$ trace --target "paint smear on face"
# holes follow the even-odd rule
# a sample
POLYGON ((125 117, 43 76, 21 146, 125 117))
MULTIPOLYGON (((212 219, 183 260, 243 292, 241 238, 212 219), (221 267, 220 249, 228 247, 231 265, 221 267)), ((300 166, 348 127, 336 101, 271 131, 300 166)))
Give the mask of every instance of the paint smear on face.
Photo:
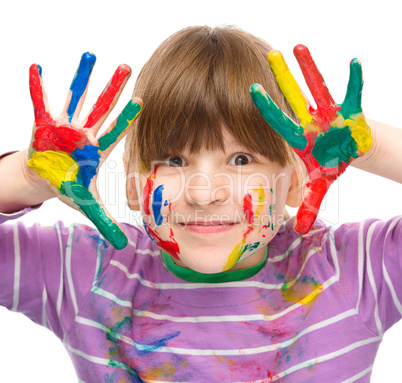
POLYGON ((143 194, 144 208, 144 212, 146 215, 150 215, 150 200, 154 185, 154 181, 156 177, 156 174, 158 166, 156 166, 154 170, 148 177, 146 183, 144 187, 143 194))
POLYGON ((243 207, 246 219, 248 224, 252 224, 254 219, 253 204, 252 197, 249 193, 245 195, 243 199, 243 207))
POLYGON ((180 260, 179 255, 180 252, 178 244, 174 238, 173 231, 174 230, 170 229, 170 240, 164 240, 153 230, 146 224, 145 226, 148 234, 157 244, 157 245, 168 253, 173 257, 178 260, 180 260))
POLYGON ((259 232, 263 228, 268 227, 265 225, 263 225, 262 219, 263 207, 264 205, 265 193, 263 188, 261 184, 258 189, 254 189, 252 192, 258 194, 258 205, 254 214, 253 209, 253 202, 252 197, 249 193, 244 196, 243 201, 243 207, 246 219, 249 225, 247 231, 244 233, 243 238, 234 248, 230 254, 227 262, 222 271, 226 271, 230 269, 239 262, 243 254, 247 251, 252 251, 257 248, 260 244, 260 242, 250 243, 252 244, 246 244, 246 239, 249 233, 253 231, 253 229, 255 218, 259 219, 259 232))
POLYGON ((163 222, 163 217, 161 213, 162 204, 162 200, 163 198, 162 194, 164 187, 163 185, 159 185, 155 190, 153 194, 152 203, 152 208, 155 222, 158 226, 162 224, 163 222))
POLYGON ((255 213, 255 217, 258 219, 259 231, 260 232, 263 226, 263 212, 265 196, 264 188, 260 185, 259 189, 255 189, 254 188, 253 193, 257 194, 258 198, 258 204, 255 213))

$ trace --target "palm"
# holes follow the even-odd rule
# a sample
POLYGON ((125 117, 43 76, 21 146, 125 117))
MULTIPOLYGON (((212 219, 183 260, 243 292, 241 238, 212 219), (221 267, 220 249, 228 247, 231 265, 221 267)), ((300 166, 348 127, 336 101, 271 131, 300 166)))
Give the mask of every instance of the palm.
POLYGON ((96 178, 99 168, 111 151, 124 135, 125 131, 141 110, 141 100, 130 101, 119 116, 99 139, 96 138, 97 133, 106 118, 113 108, 130 75, 130 68, 125 65, 119 66, 112 78, 100 96, 85 120, 78 122, 78 116, 84 100, 89 79, 95 60, 95 56, 87 52, 82 57, 79 67, 72 83, 66 105, 62 114, 56 119, 49 114, 46 98, 43 87, 40 67, 35 64, 30 67, 30 87, 35 115, 35 122, 32 142, 29 153, 29 166, 56 189, 56 194, 66 203, 77 208, 85 214, 108 240, 117 248, 123 248, 128 240, 117 224, 103 206, 96 188, 96 178))
POLYGON ((295 228, 299 233, 304 234, 309 231, 316 218, 322 200, 331 185, 345 170, 352 161, 367 152, 372 144, 370 130, 363 116, 361 105, 361 95, 363 83, 360 63, 356 59, 352 60, 350 68, 351 72, 346 96, 344 101, 340 106, 334 102, 323 79, 306 47, 299 45, 293 49, 307 83, 317 105, 315 110, 303 95, 287 66, 280 52, 274 51, 270 53, 268 58, 281 90, 300 121, 300 126, 296 124, 278 108, 260 84, 254 84, 251 88, 251 95, 257 107, 268 124, 280 134, 292 147, 295 152, 305 164, 309 174, 309 181, 306 186, 307 192, 297 214, 295 228))

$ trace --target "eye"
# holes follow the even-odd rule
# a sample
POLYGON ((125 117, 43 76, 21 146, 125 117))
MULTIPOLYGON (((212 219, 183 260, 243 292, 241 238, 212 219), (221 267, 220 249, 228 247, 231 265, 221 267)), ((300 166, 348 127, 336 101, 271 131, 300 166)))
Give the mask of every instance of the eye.
POLYGON ((251 155, 243 153, 236 153, 230 158, 229 163, 231 165, 241 166, 246 165, 253 161, 253 157, 251 155))
POLYGON ((168 166, 175 167, 179 167, 186 166, 187 164, 185 160, 180 156, 174 155, 176 156, 169 156, 165 161, 168 166))

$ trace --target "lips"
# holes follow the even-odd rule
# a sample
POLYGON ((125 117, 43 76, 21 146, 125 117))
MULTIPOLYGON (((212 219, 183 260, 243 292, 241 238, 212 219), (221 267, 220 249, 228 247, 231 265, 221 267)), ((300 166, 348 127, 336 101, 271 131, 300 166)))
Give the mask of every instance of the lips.
POLYGON ((224 232, 230 230, 235 227, 240 223, 236 222, 232 222, 210 221, 192 221, 185 223, 178 223, 182 230, 185 230, 197 233, 206 234, 211 234, 224 232))

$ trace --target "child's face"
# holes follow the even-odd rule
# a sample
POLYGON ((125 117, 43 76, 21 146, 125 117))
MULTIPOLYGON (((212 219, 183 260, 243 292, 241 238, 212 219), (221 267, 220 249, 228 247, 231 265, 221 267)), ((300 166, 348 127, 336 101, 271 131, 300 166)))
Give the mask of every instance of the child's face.
POLYGON ((262 156, 248 151, 236 142, 228 132, 224 130, 225 151, 219 150, 202 150, 196 154, 192 154, 187 150, 166 160, 152 164, 150 171, 139 170, 135 185, 128 183, 128 195, 130 199, 138 192, 138 199, 146 230, 161 248, 170 253, 177 264, 204 273, 214 273, 248 267, 258 263, 264 256, 267 245, 275 235, 283 218, 284 209, 287 202, 289 191, 295 188, 292 167, 284 168, 262 156))

